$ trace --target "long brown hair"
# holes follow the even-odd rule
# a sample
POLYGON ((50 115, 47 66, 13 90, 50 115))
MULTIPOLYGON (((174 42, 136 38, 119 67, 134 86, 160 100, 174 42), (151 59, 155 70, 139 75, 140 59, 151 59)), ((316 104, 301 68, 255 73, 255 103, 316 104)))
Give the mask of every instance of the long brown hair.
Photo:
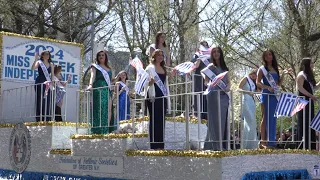
MULTIPOLYGON (((150 58, 150 62, 151 64, 155 64, 156 59, 155 56, 157 55, 161 55, 163 58, 163 51, 160 49, 156 49, 152 54, 150 58)), ((165 63, 164 58, 163 60, 160 64, 160 65, 164 70, 165 74, 167 74, 166 68, 165 67, 165 63)))
MULTIPOLYGON (((158 49, 159 49, 159 45, 160 37, 161 35, 165 35, 165 33, 161 31, 157 32, 155 40, 155 48, 158 49)), ((162 45, 164 46, 162 47, 166 47, 166 45, 165 40, 162 45)))
POLYGON ((308 81, 312 83, 315 87, 316 83, 316 82, 313 71, 311 68, 311 62, 312 62, 311 58, 303 58, 300 64, 300 71, 302 71, 306 74, 308 81))
POLYGON ((52 62, 51 55, 50 51, 43 51, 40 56, 40 60, 43 61, 43 57, 45 53, 48 53, 49 57, 48 62, 51 63, 52 62))
POLYGON ((96 60, 97 64, 100 64, 99 59, 99 55, 100 53, 104 53, 105 55, 105 61, 104 65, 111 70, 111 68, 108 63, 108 59, 106 51, 102 51, 104 50, 100 51, 96 54, 96 60))
POLYGON ((212 64, 213 63, 216 67, 217 65, 217 64, 213 56, 214 49, 218 49, 220 54, 220 58, 219 59, 220 63, 218 64, 220 64, 220 68, 227 71, 229 70, 227 66, 226 65, 225 61, 224 60, 224 55, 222 50, 221 47, 217 46, 218 47, 214 47, 211 51, 211 56, 210 60, 212 64))

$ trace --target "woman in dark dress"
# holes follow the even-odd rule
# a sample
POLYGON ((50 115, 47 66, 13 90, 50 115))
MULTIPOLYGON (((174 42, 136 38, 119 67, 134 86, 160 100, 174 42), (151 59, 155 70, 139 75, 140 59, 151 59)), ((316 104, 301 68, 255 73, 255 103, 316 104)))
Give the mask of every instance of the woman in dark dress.
POLYGON ((38 75, 35 82, 36 86, 35 85, 36 97, 36 120, 37 122, 42 121, 47 121, 51 120, 50 114, 50 97, 51 93, 49 88, 47 94, 45 94, 46 86, 43 82, 51 82, 54 76, 54 66, 51 59, 51 55, 49 51, 43 51, 40 56, 40 60, 38 60, 38 55, 36 52, 35 60, 32 65, 32 70, 38 69, 38 75))
MULTIPOLYGON (((314 90, 320 85, 316 83, 313 71, 313 63, 311 59, 309 58, 303 58, 300 65, 300 71, 297 76, 296 80, 297 86, 297 88, 299 96, 304 96, 306 101, 307 99, 309 102, 304 109, 298 112, 298 141, 302 141, 304 139, 305 144, 305 148, 315 150, 316 148, 316 135, 315 130, 309 128, 309 123, 313 120, 314 116, 314 101, 318 101, 314 94, 314 90), (303 111, 305 111, 305 123, 303 123, 303 111), (303 137, 303 129, 305 129, 305 138, 304 138, 303 137), (309 145, 310 140, 311 142, 311 148, 309 145), (309 135, 310 132, 311 138, 309 135)), ((300 146, 301 149, 304 146, 300 146)))
POLYGON ((149 125, 150 149, 164 149, 164 135, 165 117, 167 110, 170 110, 170 99, 167 97, 163 97, 169 95, 168 81, 166 68, 164 66, 165 64, 162 50, 156 49, 152 54, 150 58, 150 65, 146 66, 146 71, 149 75, 151 77, 147 88, 145 88, 146 91, 147 105, 149 113, 149 125))
MULTIPOLYGON (((206 90, 206 85, 205 87, 204 82, 200 72, 205 68, 206 68, 206 64, 200 59, 199 58, 200 54, 198 53, 199 52, 195 53, 193 58, 191 62, 193 62, 195 65, 195 70, 193 82, 193 91, 196 92, 202 92, 206 90)), ((200 107, 201 119, 207 119, 207 102, 206 97, 202 94, 201 93, 200 100, 200 107)), ((197 95, 194 96, 193 108, 196 113, 195 116, 198 114, 197 95)), ((201 41, 200 44, 201 45, 206 48, 209 48, 209 46, 207 42, 205 41, 201 41)))

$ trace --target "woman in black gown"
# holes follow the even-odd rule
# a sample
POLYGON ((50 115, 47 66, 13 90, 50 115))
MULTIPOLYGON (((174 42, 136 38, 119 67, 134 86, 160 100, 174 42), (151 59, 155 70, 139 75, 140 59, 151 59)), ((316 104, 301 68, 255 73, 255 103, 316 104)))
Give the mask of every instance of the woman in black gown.
POLYGON ((51 55, 49 51, 43 51, 40 56, 40 60, 38 60, 38 54, 36 54, 35 59, 35 60, 32 65, 32 70, 38 69, 38 75, 35 82, 36 86, 35 85, 36 97, 36 120, 37 122, 42 121, 47 121, 51 120, 50 114, 50 97, 51 93, 49 88, 47 95, 45 97, 45 93, 46 85, 42 83, 47 81, 51 81, 53 79, 54 75, 54 66, 51 59, 51 55), (46 72, 44 72, 43 68, 46 68, 46 72), (41 64, 45 66, 41 67, 41 64), (40 119, 41 115, 42 113, 42 119, 41 117, 40 119))
POLYGON ((147 88, 145 88, 146 91, 147 105, 149 113, 149 125, 150 149, 164 149, 164 135, 165 117, 166 113, 170 108, 170 101, 169 97, 163 97, 169 95, 168 81, 166 68, 164 66, 165 64, 162 50, 156 49, 152 54, 150 58, 150 65, 146 66, 146 71, 151 78, 147 88))
MULTIPOLYGON (((305 148, 315 150, 316 148, 316 135, 315 130, 314 130, 308 127, 310 123, 314 117, 314 101, 318 101, 315 95, 314 94, 314 90, 318 88, 319 86, 319 82, 316 86, 316 82, 314 77, 313 68, 313 63, 311 59, 309 58, 303 58, 300 64, 300 71, 298 74, 296 79, 297 87, 298 92, 299 96, 304 96, 306 100, 310 101, 309 102, 304 109, 298 112, 298 141, 302 141, 302 139, 306 140, 305 141, 305 148), (303 111, 305 111, 305 123, 303 123, 303 111), (303 129, 305 129, 305 137, 303 138, 303 129), (311 148, 309 145, 310 140, 311 142, 311 148), (310 132, 311 136, 309 136, 309 131, 312 131, 310 132), (311 110, 311 112, 308 111, 311 110)), ((299 148, 303 148, 302 144, 299 148)))

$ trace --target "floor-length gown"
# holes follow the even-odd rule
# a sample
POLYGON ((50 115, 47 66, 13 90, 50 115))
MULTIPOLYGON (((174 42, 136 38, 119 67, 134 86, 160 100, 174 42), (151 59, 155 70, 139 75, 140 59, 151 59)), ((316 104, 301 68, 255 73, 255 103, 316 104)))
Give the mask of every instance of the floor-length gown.
MULTIPOLYGON (((298 112, 298 141, 302 141, 303 137, 303 111, 305 111, 305 125, 304 123, 305 129, 305 139, 304 137, 305 143, 305 148, 308 149, 309 149, 309 143, 310 139, 309 132, 311 130, 311 149, 314 150, 316 149, 316 142, 315 144, 316 139, 316 135, 315 130, 309 128, 309 120, 312 121, 314 117, 314 101, 309 98, 299 91, 299 96, 304 96, 306 101, 307 99, 309 102, 304 109, 298 112), (311 117, 309 116, 310 114, 310 108, 311 108, 311 113, 311 117), (311 103, 311 107, 308 107, 310 106, 310 101, 311 103)), ((311 87, 311 85, 305 78, 303 85, 304 89, 310 93, 311 94, 313 94, 314 93, 311 87)), ((300 148, 303 148, 303 145, 301 144, 300 148)))
MULTIPOLYGON (((119 96, 119 112, 118 117, 119 115, 119 120, 126 120, 130 119, 130 97, 128 96, 126 91, 122 91, 120 95, 119 96), (126 111, 127 109, 127 113, 126 111)), ((124 87, 120 84, 119 87, 119 91, 124 87)))
MULTIPOLYGON (((111 133, 114 129, 115 131, 116 125, 113 117, 113 113, 112 113, 111 120, 109 127, 108 126, 108 109, 109 101, 112 100, 111 96, 112 94, 109 88, 107 87, 108 85, 104 78, 102 73, 98 70, 96 70, 96 75, 95 80, 92 87, 95 88, 103 87, 105 88, 95 89, 93 91, 93 109, 92 107, 93 115, 92 125, 91 132, 93 134, 104 134, 111 133)), ((112 72, 108 70, 108 74, 111 80, 112 77, 112 72)), ((110 111, 113 112, 113 109, 110 111)))
MULTIPOLYGON (((276 146, 276 122, 277 118, 274 116, 276 108, 278 102, 277 98, 274 94, 274 92, 270 92, 269 90, 265 89, 263 89, 262 93, 268 93, 266 94, 262 94, 262 101, 264 108, 265 125, 266 131, 266 140, 273 141, 271 142, 267 142, 268 146, 276 146)), ((268 72, 272 75, 273 79, 277 82, 279 80, 279 76, 278 74, 273 72, 268 72)), ((262 82, 264 85, 271 86, 265 76, 263 76, 262 82)))
MULTIPOLYGON (((51 120, 50 111, 51 107, 50 106, 51 92, 49 88, 48 93, 46 97, 45 94, 46 85, 42 84, 46 81, 47 81, 43 71, 40 65, 39 64, 38 71, 38 75, 35 82, 36 86, 35 85, 36 97, 36 121, 39 122, 40 120, 43 121, 47 121, 51 120), (42 118, 40 118, 40 114, 42 114, 42 118), (42 105, 42 109, 41 107, 42 105)), ((50 75, 51 71, 51 67, 50 65, 47 69, 47 70, 50 75)))
MULTIPOLYGON (((217 84, 213 89, 207 96, 208 121, 207 127, 208 125, 208 127, 206 139, 204 145, 204 149, 207 150, 225 150, 227 147, 227 123, 228 113, 229 101, 229 97, 224 91, 219 91, 220 89, 217 84), (221 131, 220 131, 218 114, 218 98, 219 92, 220 92, 220 103, 221 127, 221 131), (221 132, 222 137, 221 138, 223 142, 223 147, 220 147, 220 142, 219 144, 220 136, 220 132, 221 132)), ((212 66, 213 65, 209 65, 209 69, 217 75, 224 72, 221 68, 212 66)), ((226 76, 222 79, 226 84, 227 80, 227 77, 226 76)))
MULTIPOLYGON (((167 106, 167 98, 156 98, 153 104, 150 100, 147 100, 147 104, 149 113, 149 127, 150 147, 152 149, 164 149, 164 135, 165 117, 167 106), (154 105, 154 107, 151 106, 154 105)), ((155 91, 155 97, 162 97, 164 96, 160 88, 155 84, 154 83, 155 91)), ((165 84, 166 76, 165 74, 158 74, 159 77, 163 83, 164 84, 165 84)), ((149 98, 149 96, 146 97, 149 98)))
MULTIPOLYGON (((256 105, 254 99, 252 95, 246 94, 244 93, 242 97, 242 114, 243 122, 244 122, 242 134, 243 144, 243 148, 246 149, 254 149, 258 148, 257 136, 257 132, 256 111, 256 105)), ((243 90, 248 91, 250 91, 250 87, 249 82, 246 82, 243 87, 243 90)))
MULTIPOLYGON (((207 66, 201 61, 198 68, 195 70, 193 82, 194 88, 194 92, 202 92, 206 90, 206 86, 204 85, 204 81, 202 76, 201 75, 201 70, 202 70, 207 66)), ((206 97, 202 94, 200 94, 200 106, 201 118, 203 119, 207 119, 207 102, 206 97)), ((198 95, 194 95, 194 97, 193 108, 195 112, 195 116, 197 116, 198 112, 198 108, 197 101, 198 103, 197 96, 198 95)), ((196 61, 198 57, 196 54, 195 56, 192 61, 192 62, 196 62, 196 61)))

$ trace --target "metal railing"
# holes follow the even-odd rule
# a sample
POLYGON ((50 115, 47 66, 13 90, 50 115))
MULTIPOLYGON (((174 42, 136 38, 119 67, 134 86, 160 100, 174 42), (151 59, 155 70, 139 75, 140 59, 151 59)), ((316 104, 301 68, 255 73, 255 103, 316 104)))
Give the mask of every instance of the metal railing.
MULTIPOLYGON (((147 144, 161 144, 161 149, 163 144, 179 144, 170 146, 169 148, 184 149, 195 149, 194 146, 201 150, 205 144, 211 144, 215 148, 205 148, 203 149, 224 150, 251 148, 244 145, 251 141, 256 144, 260 141, 258 124, 259 120, 253 119, 255 130, 246 129, 246 121, 239 117, 235 113, 235 107, 239 107, 234 99, 240 97, 240 114, 243 111, 246 101, 242 100, 247 93, 256 94, 260 94, 244 91, 229 91, 228 106, 222 104, 227 103, 225 99, 220 99, 225 92, 217 90, 213 92, 216 96, 213 105, 208 102, 204 103, 207 98, 202 91, 195 91, 195 76, 184 75, 186 76, 177 76, 170 80, 170 96, 156 97, 153 99, 149 99, 139 96, 131 92, 134 88, 134 81, 127 82, 132 98, 130 101, 130 118, 120 119, 119 113, 122 109, 119 105, 119 89, 118 85, 107 87, 94 88, 90 90, 81 90, 77 91, 76 105, 72 105, 77 111, 77 133, 80 133, 79 129, 84 128, 87 134, 98 133, 102 134, 116 132, 130 123, 133 140, 136 141, 140 137, 138 134, 149 132, 149 136, 147 144), (171 111, 164 111, 165 107, 165 103, 156 104, 159 102, 164 102, 169 98, 172 105, 171 111), (249 138, 242 133, 253 132, 257 134, 249 138), (159 135, 161 142, 158 139, 157 134, 159 130, 156 126, 157 123, 161 126, 159 135), (214 112, 217 116, 210 115, 204 107, 206 106, 209 111, 214 112), (88 123, 87 127, 80 127, 79 123, 88 123), (149 118, 143 121, 143 114, 147 114, 149 118), (160 122, 154 122, 158 118, 159 112, 161 117, 160 122), (136 130, 139 125, 140 128, 142 123, 144 124, 142 129, 136 130), (111 111, 114 116, 109 118, 111 111), (145 113, 145 103, 148 107, 145 113), (150 122, 151 124, 150 128, 146 128, 150 122), (227 115, 221 113, 227 111, 227 115), (127 122, 122 120, 132 120, 127 122)), ((53 89, 48 90, 48 95, 45 97, 45 86, 41 84, 39 85, 32 85, 2 91, 1 99, 2 103, 1 118, 2 123, 20 122, 31 121, 55 120, 57 115, 55 114, 56 96, 56 85, 53 85, 53 89), (38 114, 36 111, 37 103, 39 108, 38 114)), ((288 141, 281 137, 275 139, 271 138, 271 133, 275 136, 274 132, 270 132, 271 127, 270 121, 265 125, 266 137, 265 142, 269 143, 280 144, 288 143, 295 144, 295 148, 311 148, 311 144, 320 142, 316 140, 311 142, 310 138, 307 142, 300 138, 306 136, 306 132, 311 137, 311 129, 305 126, 311 123, 311 106, 309 106, 309 119, 306 119, 305 108, 304 112, 302 128, 298 127, 302 132, 298 139, 295 132, 297 125, 296 114, 291 120, 292 136, 288 141)), ((278 123, 280 126, 279 134, 282 134, 284 127, 284 118, 279 118, 274 123, 278 123)), ((62 111, 62 116, 65 120, 67 113, 66 108, 69 104, 63 100, 62 111)), ((274 94, 265 94, 261 93, 269 99, 274 94)), ((129 116, 125 106, 124 106, 125 117, 129 116)), ((125 96, 125 104, 127 104, 129 96, 125 96)), ((254 103, 256 110, 260 106, 254 103)), ((66 100, 67 92, 64 98, 66 100)), ((269 111, 269 107, 265 110, 269 111)))

